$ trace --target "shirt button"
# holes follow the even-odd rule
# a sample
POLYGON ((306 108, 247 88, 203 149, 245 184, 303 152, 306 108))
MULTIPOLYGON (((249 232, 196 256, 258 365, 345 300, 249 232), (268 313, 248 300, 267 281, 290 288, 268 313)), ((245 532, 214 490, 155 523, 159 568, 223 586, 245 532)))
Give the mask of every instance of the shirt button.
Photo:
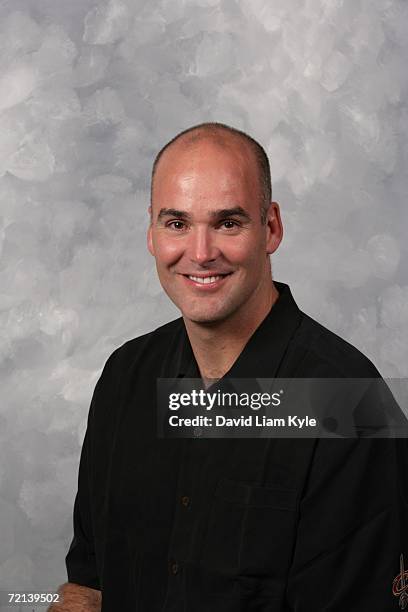
POLYGON ((187 508, 188 507, 190 506, 190 497, 188 496, 182 496, 181 498, 181 502, 183 506, 187 508))
POLYGON ((170 566, 170 570, 173 575, 174 575, 178 574, 179 568, 179 566, 177 562, 175 561, 173 561, 170 566))

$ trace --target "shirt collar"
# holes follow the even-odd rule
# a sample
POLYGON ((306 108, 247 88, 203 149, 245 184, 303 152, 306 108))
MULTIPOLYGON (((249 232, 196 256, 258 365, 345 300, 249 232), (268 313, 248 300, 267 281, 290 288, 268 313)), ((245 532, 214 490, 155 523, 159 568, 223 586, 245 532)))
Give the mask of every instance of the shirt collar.
MULTIPOLYGON (((267 378, 276 377, 290 342, 300 323, 302 315, 292 295, 288 285, 274 281, 275 286, 278 291, 279 296, 266 317, 251 336, 240 355, 225 376, 231 378, 267 378)), ((188 337, 183 320, 181 319, 180 331, 175 343, 169 353, 171 377, 200 378, 200 373, 188 337)))

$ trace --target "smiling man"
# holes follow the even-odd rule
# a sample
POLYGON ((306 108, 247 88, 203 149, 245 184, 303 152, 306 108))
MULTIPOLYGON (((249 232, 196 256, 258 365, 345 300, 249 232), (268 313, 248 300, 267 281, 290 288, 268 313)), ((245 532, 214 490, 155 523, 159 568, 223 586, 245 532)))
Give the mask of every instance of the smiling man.
POLYGON ((407 471, 406 440, 364 439, 205 439, 159 439, 157 435, 156 379, 202 378, 204 385, 233 378, 379 378, 379 373, 359 351, 299 311, 287 285, 272 281, 270 257, 283 239, 279 205, 271 200, 270 166, 263 148, 248 135, 222 124, 200 124, 178 135, 159 152, 153 167, 148 243, 163 288, 183 316, 118 348, 108 359, 93 396, 81 458, 78 489, 74 512, 74 537, 66 559, 69 583, 61 587, 62 602, 51 609, 56 612, 137 610, 144 612, 233 612, 354 610, 386 611, 398 606, 391 585, 399 570, 401 555, 408 557, 406 525, 407 471))
POLYGON ((187 132, 170 143, 159 155, 154 165, 152 185, 151 223, 148 235, 149 250, 155 258, 160 281, 167 294, 181 311, 189 338, 194 334, 193 349, 203 378, 220 378, 229 370, 249 338, 265 317, 279 296, 272 280, 269 255, 277 249, 282 238, 282 228, 278 203, 271 202, 270 175, 266 155, 255 141, 238 133, 219 127, 204 127, 187 132))

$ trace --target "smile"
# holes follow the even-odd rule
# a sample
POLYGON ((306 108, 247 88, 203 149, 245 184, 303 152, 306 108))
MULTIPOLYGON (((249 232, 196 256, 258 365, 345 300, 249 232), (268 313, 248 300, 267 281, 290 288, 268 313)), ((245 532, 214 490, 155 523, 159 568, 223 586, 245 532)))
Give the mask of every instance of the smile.
POLYGON ((209 276, 205 277, 201 277, 190 275, 188 277, 189 279, 202 284, 206 284, 213 283, 221 279, 224 275, 209 276))
POLYGON ((226 278, 233 273, 226 273, 224 274, 218 274, 203 276, 199 276, 187 274, 183 275, 189 285, 198 288, 202 290, 210 290, 218 288, 224 282, 226 278))

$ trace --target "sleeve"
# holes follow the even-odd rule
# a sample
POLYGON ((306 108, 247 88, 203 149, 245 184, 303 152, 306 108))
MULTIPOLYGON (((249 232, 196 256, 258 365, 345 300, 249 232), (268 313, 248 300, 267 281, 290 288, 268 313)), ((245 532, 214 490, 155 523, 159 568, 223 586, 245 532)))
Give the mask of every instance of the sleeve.
POLYGON ((398 579, 402 559, 408 571, 408 497, 407 492, 408 440, 401 439, 325 439, 319 440, 305 493, 301 502, 294 555, 287 583, 287 595, 288 609, 294 612, 309 612, 313 610, 360 612, 364 610, 383 612, 399 609, 402 582, 398 579))
POLYGON ((82 448, 79 470, 78 485, 78 489, 75 500, 73 518, 74 536, 72 541, 66 558, 66 562, 68 581, 74 583, 100 590, 101 587, 97 569, 96 557, 95 553, 91 510, 90 505, 89 456, 89 431, 87 428, 82 448))
POLYGON ((112 420, 114 413, 113 407, 117 392, 117 378, 113 373, 112 363, 116 350, 108 359, 94 390, 88 416, 87 427, 81 452, 78 480, 78 488, 75 499, 73 517, 73 527, 74 535, 66 557, 66 564, 68 581, 92 588, 101 590, 101 578, 98 568, 101 564, 96 550, 98 541, 96 530, 96 519, 100 522, 104 517, 95 516, 94 508, 102 506, 98 502, 99 497, 103 494, 107 471, 107 464, 112 435, 112 420))

